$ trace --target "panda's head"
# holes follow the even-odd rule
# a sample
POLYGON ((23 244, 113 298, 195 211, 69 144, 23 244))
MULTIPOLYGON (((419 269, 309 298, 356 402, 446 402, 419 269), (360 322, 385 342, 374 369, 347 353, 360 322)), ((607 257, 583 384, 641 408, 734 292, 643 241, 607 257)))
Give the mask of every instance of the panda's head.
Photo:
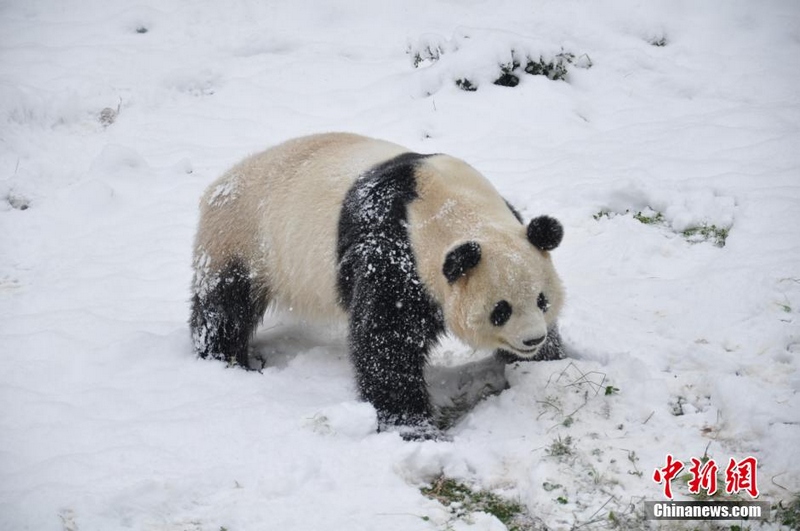
POLYGON ((541 216, 532 220, 527 227, 520 225, 518 232, 500 231, 492 232, 486 237, 456 243, 447 251, 441 271, 448 285, 443 307, 448 326, 455 334, 475 348, 503 349, 523 358, 532 358, 545 343, 548 329, 555 323, 563 301, 563 293, 560 281, 553 266, 549 252, 559 245, 563 236, 563 227, 556 219, 546 216, 541 216))

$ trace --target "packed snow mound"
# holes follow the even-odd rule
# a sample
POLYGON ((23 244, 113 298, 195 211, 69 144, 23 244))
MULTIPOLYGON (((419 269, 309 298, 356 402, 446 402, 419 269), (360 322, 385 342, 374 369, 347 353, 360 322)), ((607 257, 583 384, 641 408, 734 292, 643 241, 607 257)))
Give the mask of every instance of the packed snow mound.
POLYGON ((452 83, 465 91, 476 91, 482 85, 490 83, 510 87, 518 86, 523 75, 541 75, 553 80, 567 79, 569 67, 589 68, 593 63, 586 53, 579 56, 558 46, 535 39, 505 31, 461 27, 449 39, 436 34, 425 34, 408 44, 407 51, 414 67, 422 70, 417 74, 420 92, 426 96, 438 92, 445 83, 452 83))

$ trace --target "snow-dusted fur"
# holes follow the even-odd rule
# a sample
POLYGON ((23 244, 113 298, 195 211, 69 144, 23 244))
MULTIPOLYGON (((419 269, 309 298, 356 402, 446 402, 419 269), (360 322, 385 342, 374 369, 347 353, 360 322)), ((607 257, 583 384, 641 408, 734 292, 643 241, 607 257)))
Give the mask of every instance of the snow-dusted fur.
POLYGON ((406 150, 400 146, 348 134, 327 134, 294 139, 247 158, 232 168, 208 187, 200 203, 200 222, 195 245, 195 293, 204 293, 219 282, 219 273, 235 258, 243 259, 255 286, 268 292, 269 299, 275 306, 314 320, 344 319, 345 315, 338 303, 336 280, 337 221, 345 195, 355 179, 365 170, 406 150))
POLYGON ((192 327, 195 347, 201 356, 225 359, 247 367, 247 342, 269 304, 313 320, 349 320, 351 349, 361 395, 375 405, 382 424, 426 425, 432 414, 423 372, 428 354, 446 328, 475 348, 494 349, 511 358, 534 358, 544 347, 557 351, 556 321, 564 296, 548 252, 561 241, 561 225, 551 218, 539 217, 527 227, 485 178, 465 162, 445 155, 418 155, 394 144, 351 134, 333 133, 295 139, 243 160, 211 185, 202 198, 200 223, 195 246, 192 327))

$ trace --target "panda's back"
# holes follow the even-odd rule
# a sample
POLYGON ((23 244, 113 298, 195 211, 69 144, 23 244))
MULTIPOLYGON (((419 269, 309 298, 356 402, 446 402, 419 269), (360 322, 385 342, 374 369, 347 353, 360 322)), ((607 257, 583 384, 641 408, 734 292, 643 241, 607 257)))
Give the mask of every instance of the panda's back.
POLYGON ((329 133, 294 139, 249 157, 231 169, 209 188, 201 204, 202 216, 211 222, 198 236, 198 248, 207 248, 212 256, 241 255, 256 282, 267 286, 272 303, 301 317, 325 320, 345 318, 345 314, 339 305, 336 281, 336 252, 339 216, 345 195, 359 175, 379 163, 409 150, 395 144, 347 133, 329 133), (225 223, 213 223, 216 216, 225 223), (227 249, 212 249, 223 244, 227 249))

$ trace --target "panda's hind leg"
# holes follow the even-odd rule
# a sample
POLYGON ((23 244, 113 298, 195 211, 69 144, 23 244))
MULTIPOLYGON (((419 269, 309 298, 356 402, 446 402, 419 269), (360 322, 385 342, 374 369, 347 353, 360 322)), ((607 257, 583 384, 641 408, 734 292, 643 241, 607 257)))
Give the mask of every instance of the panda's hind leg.
POLYGON ((266 309, 268 302, 267 289, 256 282, 242 260, 236 258, 229 261, 219 272, 211 273, 204 271, 196 263, 194 290, 190 323, 194 345, 199 357, 219 359, 249 369, 249 342, 266 309))

